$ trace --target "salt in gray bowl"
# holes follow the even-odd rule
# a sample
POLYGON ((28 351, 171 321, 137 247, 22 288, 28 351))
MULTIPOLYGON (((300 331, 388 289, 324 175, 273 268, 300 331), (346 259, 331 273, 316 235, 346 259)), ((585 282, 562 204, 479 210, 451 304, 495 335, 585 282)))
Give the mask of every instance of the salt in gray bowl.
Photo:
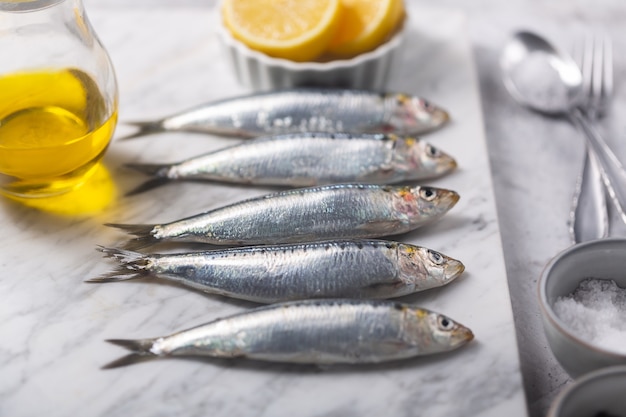
POLYGON ((614 352, 592 344, 579 335, 572 332, 552 309, 557 298, 569 295, 579 286, 580 282, 588 278, 606 279, 613 280, 622 288, 626 288, 626 238, 608 238, 574 245, 559 254, 550 261, 542 272, 539 284, 539 301, 545 333, 550 347, 557 360, 570 376, 575 377, 597 369, 614 365, 626 365, 626 355, 614 352))

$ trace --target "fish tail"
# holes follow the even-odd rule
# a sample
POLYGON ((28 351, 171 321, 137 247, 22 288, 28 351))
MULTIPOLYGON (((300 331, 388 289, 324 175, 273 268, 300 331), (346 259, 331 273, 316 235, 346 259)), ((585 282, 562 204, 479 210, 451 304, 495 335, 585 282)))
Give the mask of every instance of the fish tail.
POLYGON ((169 178, 155 178, 146 181, 130 191, 125 194, 126 197, 134 196, 135 195, 157 188, 170 182, 169 178))
POLYGON ((136 279, 144 277, 146 273, 133 272, 129 270, 124 266, 117 266, 114 270, 96 277, 85 280, 84 282, 89 283, 102 283, 122 281, 136 279))
POLYGON ((111 248, 102 246, 97 246, 97 250, 103 253, 105 257, 115 259, 122 263, 131 267, 136 270, 146 266, 145 255, 133 251, 115 248, 111 248), (145 260, 141 265, 137 262, 141 260, 145 260))
POLYGON ((137 363, 153 359, 158 357, 158 355, 154 354, 151 349, 154 343, 155 339, 139 339, 135 340, 119 339, 110 339, 106 341, 112 344, 126 348, 132 352, 103 366, 102 369, 111 369, 126 366, 137 363))
POLYGON ((131 125, 138 128, 135 132, 125 136, 118 138, 118 140, 126 140, 166 131, 162 120, 158 120, 156 121, 143 121, 125 122, 125 124, 131 125))
POLYGON ((158 242, 158 239, 154 237, 152 232, 156 224, 129 224, 107 223, 104 226, 117 228, 137 237, 128 241, 123 245, 123 249, 131 251, 147 247, 152 245, 158 242))
POLYGON ((123 165, 126 167, 145 174, 148 175, 158 177, 169 177, 169 170, 172 164, 149 164, 131 163, 123 165))
POLYGON ((126 196, 130 196, 139 194, 161 186, 169 182, 173 178, 170 178, 169 171, 172 165, 164 164, 125 164, 126 167, 150 176, 156 177, 141 184, 137 187, 126 194, 126 196))
POLYGON ((97 250, 103 253, 105 257, 114 259, 122 263, 112 271, 96 277, 85 280, 85 282, 92 283, 100 283, 130 280, 143 277, 149 274, 147 270, 149 262, 143 254, 136 252, 126 250, 99 246, 97 250))

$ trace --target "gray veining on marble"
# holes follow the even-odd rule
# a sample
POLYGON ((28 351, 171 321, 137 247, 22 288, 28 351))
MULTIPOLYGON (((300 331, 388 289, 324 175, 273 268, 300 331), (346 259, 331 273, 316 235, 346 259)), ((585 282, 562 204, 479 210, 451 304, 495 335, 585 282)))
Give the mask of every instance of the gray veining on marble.
MULTIPOLYGON (((468 273, 451 285, 405 299, 445 313, 472 328, 478 339, 464 349, 448 354, 376 366, 323 368, 215 360, 162 360, 104 372, 98 367, 125 353, 118 347, 104 343, 106 338, 138 338, 171 333, 253 305, 206 295, 176 286, 142 281, 90 286, 81 281, 113 266, 94 251, 95 244, 113 244, 124 237, 118 232, 101 226, 105 222, 162 222, 190 215, 270 190, 209 184, 175 184, 132 198, 120 199, 103 214, 79 220, 54 217, 2 202, 3 234, 0 241, 3 258, 1 291, 10 301, 0 304, 0 360, 3 376, 0 380, 0 415, 133 415, 240 416, 337 415, 348 416, 387 415, 472 416, 527 415, 484 133, 476 73, 464 14, 454 10, 421 8, 411 4, 412 22, 409 35, 416 45, 407 49, 389 89, 421 94, 448 108, 455 118, 453 124, 427 138, 457 158, 460 170, 431 184, 458 190, 462 200, 442 221, 398 238, 442 251, 465 262, 468 273)), ((120 87, 120 120, 155 118, 212 99, 243 93, 227 70, 210 25, 212 8, 130 8, 93 6, 88 13, 116 66, 120 87)), ((112 144, 104 161, 122 192, 144 179, 119 167, 123 162, 179 159, 228 144, 232 140, 187 134, 168 134, 112 144)))
MULTIPOLYGON (((436 402, 455 401, 459 406, 459 415, 473 415, 476 397, 463 393, 464 398, 447 398, 444 391, 423 391, 421 387, 433 381, 410 377, 422 364, 409 364, 410 372, 401 374, 385 367, 361 371, 353 379, 343 371, 305 370, 305 377, 327 383, 337 377, 356 384, 373 374, 389 382, 366 387, 356 399, 343 398, 333 410, 323 407, 322 386, 294 379, 292 367, 217 362, 169 361, 140 365, 116 373, 98 372, 98 366, 122 352, 101 342, 104 337, 152 336, 250 305, 192 294, 172 286, 125 283, 100 289, 79 283, 82 278, 100 272, 105 265, 94 252, 92 242, 113 243, 120 235, 99 226, 104 221, 139 219, 169 220, 164 213, 179 192, 169 188, 150 195, 155 204, 127 205, 111 213, 82 221, 54 217, 4 204, 2 210, 3 226, 0 291, 4 296, 0 311, 0 415, 59 415, 174 415, 202 415, 216 407, 234 415, 274 415, 279 411, 299 413, 309 405, 329 415, 361 415, 359 407, 389 416, 398 408, 410 415, 421 415, 416 399, 434 395, 436 402), (139 404, 156 385, 162 387, 153 409, 139 404), (162 378, 181 373, 190 377, 168 385, 162 378), (178 306, 174 315, 159 315, 160 308, 178 306), (54 254, 58 247, 74 255, 68 260, 54 254), (234 404, 230 401, 233 391, 239 393, 234 404), (313 404, 306 391, 318 398, 313 404), (80 229, 81 239, 77 240, 75 230, 80 229), (281 397, 275 404, 267 399, 281 397), (27 251, 15 247, 27 244, 27 251)), ((536 281, 546 261, 569 244, 566 223, 574 180, 582 160, 582 142, 570 125, 545 120, 517 106, 507 95, 499 80, 498 55, 510 32, 522 28, 534 28, 568 46, 585 27, 604 26, 614 38, 616 55, 616 95, 611 114, 603 126, 618 154, 626 157, 626 131, 624 81, 626 74, 624 26, 626 7, 621 0, 507 0, 438 0, 437 5, 463 11, 469 20, 469 36, 475 60, 482 101, 483 121, 486 135, 507 274, 518 339, 519 356, 530 416, 543 416, 552 399, 570 380, 551 355, 542 332, 536 300, 536 281)), ((179 29, 171 23, 181 17, 174 13, 149 22, 135 11, 189 7, 201 12, 210 0, 135 0, 85 0, 92 21, 112 53, 131 40, 143 46, 132 54, 121 54, 114 58, 125 68, 121 78, 123 118, 155 116, 206 100, 198 91, 210 91, 212 96, 228 96, 231 84, 212 83, 211 77, 194 75, 193 68, 203 71, 218 55, 198 56, 205 48, 206 27, 189 24, 179 29), (197 41, 178 45, 172 58, 171 40, 164 32, 175 38, 183 33, 197 41), (129 17, 116 22, 110 16, 123 6, 129 17), (164 43, 164 48, 149 48, 153 38, 164 43), (156 89, 147 79, 162 80, 156 89)), ((483 402, 517 371, 495 362, 480 365, 478 372, 488 372, 491 383, 484 387, 483 402)), ((122 171, 116 167, 124 160, 141 159, 134 145, 111 149, 106 159, 123 189, 130 189, 122 171)), ((479 230, 496 221, 495 217, 451 211, 450 217, 433 228, 432 233, 469 221, 479 230)), ((161 161, 173 154, 161 141, 190 141, 207 150, 223 144, 170 134, 156 142, 149 155, 161 161)), ((507 392, 512 398, 491 409, 491 416, 523 412, 518 387, 511 385, 507 392)), ((460 291, 480 274, 471 272, 455 287, 431 294, 423 301, 438 302, 449 290, 460 291)), ((215 187, 222 202, 239 198, 240 188, 215 187)), ((188 202, 186 214, 220 204, 206 199, 188 202)), ((454 361, 485 347, 478 343, 452 357, 454 361)), ((488 256, 501 256, 497 253, 485 254, 471 264, 472 271, 488 262, 488 256)), ((436 382, 452 375, 443 371, 434 374, 436 382)), ((186 192, 201 192, 191 185, 183 187, 186 192)), ((424 1, 406 0, 412 4, 427 5, 424 1)), ((624 236, 624 226, 612 231, 624 236)), ((451 255, 459 249, 450 245, 451 255)), ((468 116, 477 116, 470 107, 468 116)), ((452 108, 455 113, 466 108, 452 108)))

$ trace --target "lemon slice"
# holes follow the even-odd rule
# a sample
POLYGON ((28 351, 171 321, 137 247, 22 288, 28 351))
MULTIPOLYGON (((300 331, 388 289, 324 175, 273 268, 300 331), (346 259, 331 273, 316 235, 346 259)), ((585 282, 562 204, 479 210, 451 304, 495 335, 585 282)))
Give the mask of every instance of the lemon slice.
POLYGON ((222 13, 223 21, 234 37, 251 48, 275 57, 298 61, 308 61, 313 60, 321 54, 326 48, 336 31, 341 13, 341 0, 224 0, 222 7, 222 13))
POLYGON ((343 57, 355 56, 373 49, 382 44, 400 23, 404 14, 404 8, 402 0, 341 0, 343 7, 339 28, 329 45, 328 52, 333 55, 343 57))

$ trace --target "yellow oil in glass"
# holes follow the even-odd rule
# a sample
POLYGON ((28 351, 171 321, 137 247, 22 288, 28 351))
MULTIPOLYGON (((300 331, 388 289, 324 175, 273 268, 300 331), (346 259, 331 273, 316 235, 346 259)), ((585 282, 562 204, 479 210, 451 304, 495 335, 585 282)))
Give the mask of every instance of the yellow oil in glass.
POLYGON ((101 212, 113 202, 117 196, 117 190, 110 173, 102 163, 98 161, 92 169, 93 173, 89 175, 79 184, 73 187, 71 191, 42 198, 34 198, 22 197, 11 194, 6 194, 7 197, 23 205, 58 216, 92 216, 101 212))
POLYGON ((38 197, 63 193, 82 183, 94 171, 96 163, 101 159, 111 139, 117 120, 117 103, 108 106, 94 81, 84 72, 74 69, 66 69, 46 72, 26 72, 0 76, 0 173, 13 177, 13 182, 3 186, 4 191, 22 197, 38 197))

